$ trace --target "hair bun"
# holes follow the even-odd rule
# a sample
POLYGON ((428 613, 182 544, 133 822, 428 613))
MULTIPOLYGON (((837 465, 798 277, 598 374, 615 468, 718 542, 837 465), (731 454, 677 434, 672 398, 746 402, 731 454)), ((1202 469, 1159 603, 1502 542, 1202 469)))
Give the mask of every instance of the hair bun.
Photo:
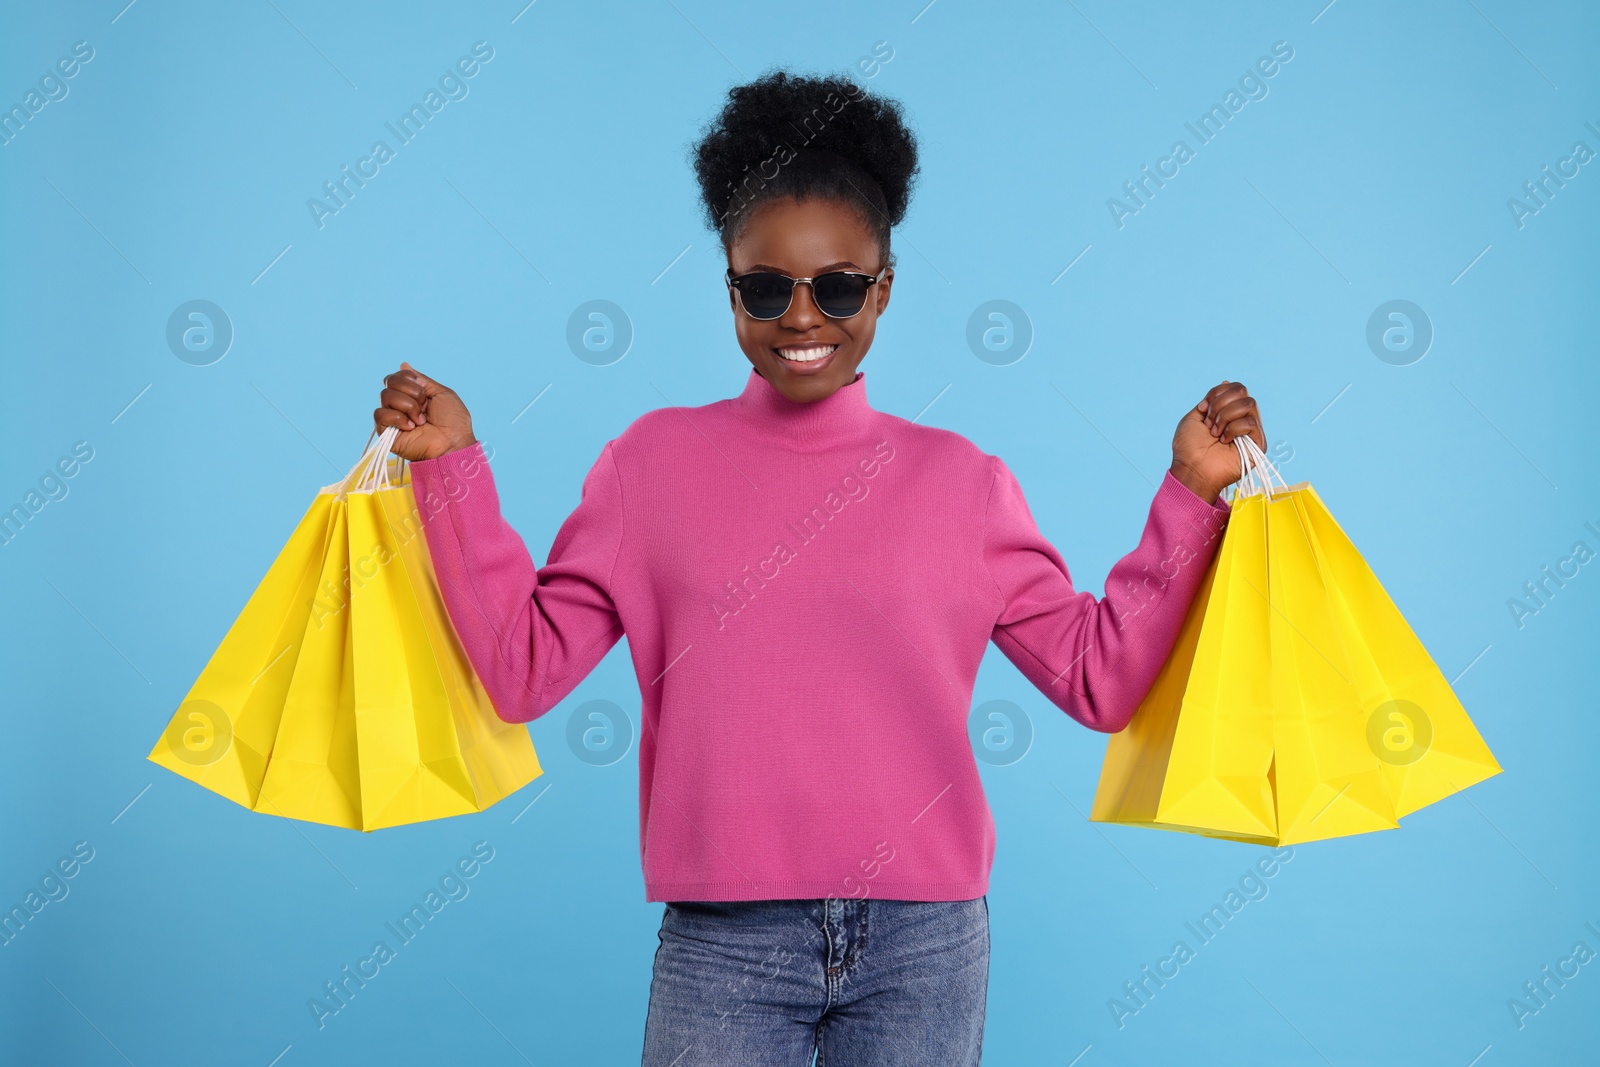
POLYGON ((776 70, 729 90, 727 101, 693 148, 693 163, 708 223, 728 247, 755 205, 773 198, 819 196, 847 201, 858 207, 887 253, 889 229, 904 219, 918 170, 918 147, 898 101, 872 94, 845 76, 812 77, 776 70))

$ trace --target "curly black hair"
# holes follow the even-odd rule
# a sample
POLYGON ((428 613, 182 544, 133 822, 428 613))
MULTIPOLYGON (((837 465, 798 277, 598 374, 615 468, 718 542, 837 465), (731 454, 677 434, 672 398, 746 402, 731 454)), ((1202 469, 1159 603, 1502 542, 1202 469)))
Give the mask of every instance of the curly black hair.
POLYGON ((918 147, 899 102, 869 93, 848 76, 813 77, 776 70, 728 91, 728 100, 691 150, 707 223, 728 249, 757 205, 781 197, 820 197, 852 205, 875 236, 885 263, 892 262, 889 231, 905 217, 918 168, 918 147))

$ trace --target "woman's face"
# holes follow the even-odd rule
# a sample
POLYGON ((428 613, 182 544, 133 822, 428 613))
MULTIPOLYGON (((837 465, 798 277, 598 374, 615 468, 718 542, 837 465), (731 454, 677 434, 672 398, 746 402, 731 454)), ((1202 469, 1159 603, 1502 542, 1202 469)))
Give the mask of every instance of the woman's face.
MULTIPOLYGON (((788 312, 775 320, 757 320, 744 313, 735 290, 729 290, 739 344, 755 370, 789 399, 803 404, 820 400, 852 381, 874 338, 876 321, 888 305, 893 274, 892 269, 870 290, 862 311, 849 319, 830 319, 817 308, 809 285, 796 286, 788 312), (826 351, 824 358, 805 361, 785 356, 812 356, 826 351)), ((842 269, 875 276, 882 267, 875 238, 853 207, 832 200, 779 198, 756 209, 728 251, 729 265, 735 275, 765 270, 800 279, 842 269)))

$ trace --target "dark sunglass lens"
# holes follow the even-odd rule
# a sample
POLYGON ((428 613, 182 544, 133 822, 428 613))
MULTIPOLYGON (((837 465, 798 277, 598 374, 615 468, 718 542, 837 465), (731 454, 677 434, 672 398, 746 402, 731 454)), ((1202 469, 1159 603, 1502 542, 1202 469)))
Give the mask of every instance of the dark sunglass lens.
POLYGON ((745 311, 754 318, 768 319, 780 317, 788 309, 793 286, 791 279, 777 274, 758 273, 743 276, 738 282, 745 311))
POLYGON ((863 309, 871 280, 861 275, 841 272, 822 275, 814 281, 813 290, 817 306, 827 315, 841 318, 854 316, 863 309))

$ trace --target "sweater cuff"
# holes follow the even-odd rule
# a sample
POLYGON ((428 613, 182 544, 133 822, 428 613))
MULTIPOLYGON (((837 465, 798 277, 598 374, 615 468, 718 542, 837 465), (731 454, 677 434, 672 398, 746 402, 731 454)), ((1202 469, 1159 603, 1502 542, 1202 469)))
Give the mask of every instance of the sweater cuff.
POLYGON ((480 440, 469 446, 451 451, 432 459, 411 461, 407 465, 415 483, 425 484, 431 487, 438 486, 446 473, 464 476, 475 475, 478 471, 472 464, 487 464, 487 459, 480 440))
POLYGON ((1166 502, 1197 521, 1209 524, 1226 521, 1231 513, 1231 506, 1219 495, 1214 502, 1208 503, 1177 479, 1168 469, 1157 492, 1157 499, 1166 498, 1166 502))
POLYGON ((464 502, 475 488, 496 498, 492 475, 481 441, 470 446, 452 451, 432 459, 409 462, 408 469, 414 495, 425 522, 444 511, 451 504, 464 502))

